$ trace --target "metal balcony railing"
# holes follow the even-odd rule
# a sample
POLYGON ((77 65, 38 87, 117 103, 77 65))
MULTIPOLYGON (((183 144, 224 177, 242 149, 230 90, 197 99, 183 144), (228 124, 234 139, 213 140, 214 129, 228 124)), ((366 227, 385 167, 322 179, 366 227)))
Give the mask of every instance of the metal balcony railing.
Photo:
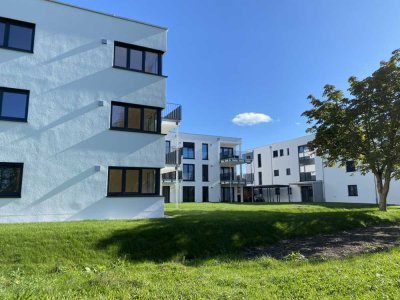
POLYGON ((173 152, 166 153, 166 165, 179 165, 181 164, 182 154, 182 149, 178 149, 180 150, 171 151, 173 152))
MULTIPOLYGON (((165 182, 175 182, 176 180, 176 172, 174 171, 175 172, 170 172, 162 174, 162 181, 165 182)), ((178 180, 182 180, 182 171, 178 171, 178 180)))
POLYGON ((253 160, 253 154, 250 152, 245 152, 234 151, 230 152, 221 152, 220 155, 220 162, 223 163, 223 162, 242 163, 250 164, 253 160))
POLYGON ((162 113, 162 119, 165 120, 177 122, 180 122, 182 119, 182 106, 178 104, 172 103, 167 103, 165 108, 162 113))
POLYGON ((220 176, 220 180, 222 184, 239 184, 243 185, 252 184, 254 181, 254 175, 252 174, 244 174, 244 176, 237 175, 231 174, 221 174, 220 176))

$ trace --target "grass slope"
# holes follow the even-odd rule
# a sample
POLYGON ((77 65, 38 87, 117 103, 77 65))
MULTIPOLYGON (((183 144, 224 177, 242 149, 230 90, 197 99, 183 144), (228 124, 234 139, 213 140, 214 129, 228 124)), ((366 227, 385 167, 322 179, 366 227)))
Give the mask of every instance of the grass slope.
POLYGON ((395 249, 387 253, 367 255, 340 261, 278 261, 265 257, 250 261, 240 255, 244 248, 271 243, 281 239, 324 233, 400 220, 400 207, 391 207, 388 213, 381 213, 369 206, 333 205, 241 205, 219 204, 183 204, 176 210, 172 204, 167 206, 168 219, 135 221, 91 221, 64 223, 18 224, 0 225, 0 299, 9 299, 182 299, 315 299, 319 298, 336 299, 350 298, 365 299, 400 299, 400 251, 395 249))

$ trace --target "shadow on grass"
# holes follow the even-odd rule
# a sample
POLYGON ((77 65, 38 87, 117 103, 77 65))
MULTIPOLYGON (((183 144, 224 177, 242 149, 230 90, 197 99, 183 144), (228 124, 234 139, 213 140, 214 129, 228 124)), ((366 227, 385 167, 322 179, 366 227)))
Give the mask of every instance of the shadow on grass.
POLYGON ((214 211, 194 210, 186 211, 182 210, 179 215, 175 210, 173 218, 150 220, 142 225, 135 226, 128 229, 115 231, 108 237, 100 241, 96 246, 100 249, 109 249, 118 251, 118 255, 133 261, 153 261, 158 262, 187 259, 194 259, 198 260, 219 257, 240 257, 244 249, 251 247, 264 246, 285 239, 304 236, 310 236, 322 233, 330 233, 357 227, 373 225, 383 222, 379 217, 364 211, 334 212, 306 212, 302 213, 255 211, 214 211))

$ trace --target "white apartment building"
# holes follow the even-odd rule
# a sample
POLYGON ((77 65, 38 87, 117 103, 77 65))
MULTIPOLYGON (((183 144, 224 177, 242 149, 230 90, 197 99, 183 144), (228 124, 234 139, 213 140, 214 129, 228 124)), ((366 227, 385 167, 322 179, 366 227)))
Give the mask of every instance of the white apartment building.
MULTIPOLYGON (((355 171, 353 163, 349 161, 345 167, 326 167, 322 159, 309 150, 306 145, 315 137, 311 135, 263 146, 254 149, 254 159, 251 168, 247 168, 249 172, 254 171, 254 192, 256 201, 279 202, 332 202, 365 203, 375 204, 378 200, 374 176, 370 173, 364 176, 355 171)), ((400 185, 399 181, 393 181, 388 198, 388 204, 400 204, 400 185)))
POLYGON ((241 145, 242 143, 240 138, 226 137, 186 133, 170 132, 166 138, 166 166, 162 171, 162 190, 166 202, 242 202, 245 195, 245 186, 252 183, 252 177, 245 177, 246 169, 246 164, 250 164, 252 160, 252 156, 242 152, 241 145))
POLYGON ((91 219, 123 219, 163 217, 163 198, 161 194, 160 171, 165 165, 165 139, 163 134, 177 126, 180 107, 172 105, 167 111, 162 112, 166 105, 166 78, 162 71, 162 62, 166 47, 166 28, 85 9, 55 1, 45 0, 1 0, 0 21, 0 222, 25 222, 91 219))

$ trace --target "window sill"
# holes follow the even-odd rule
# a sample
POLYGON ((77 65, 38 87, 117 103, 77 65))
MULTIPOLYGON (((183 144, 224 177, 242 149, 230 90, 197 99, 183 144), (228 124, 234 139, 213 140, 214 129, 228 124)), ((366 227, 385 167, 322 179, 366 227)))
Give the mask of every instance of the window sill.
POLYGON ((149 75, 155 76, 163 78, 168 78, 168 76, 162 75, 146 72, 143 71, 130 69, 122 67, 114 66, 113 67, 113 68, 121 70, 123 70, 131 72, 139 73, 149 75))

